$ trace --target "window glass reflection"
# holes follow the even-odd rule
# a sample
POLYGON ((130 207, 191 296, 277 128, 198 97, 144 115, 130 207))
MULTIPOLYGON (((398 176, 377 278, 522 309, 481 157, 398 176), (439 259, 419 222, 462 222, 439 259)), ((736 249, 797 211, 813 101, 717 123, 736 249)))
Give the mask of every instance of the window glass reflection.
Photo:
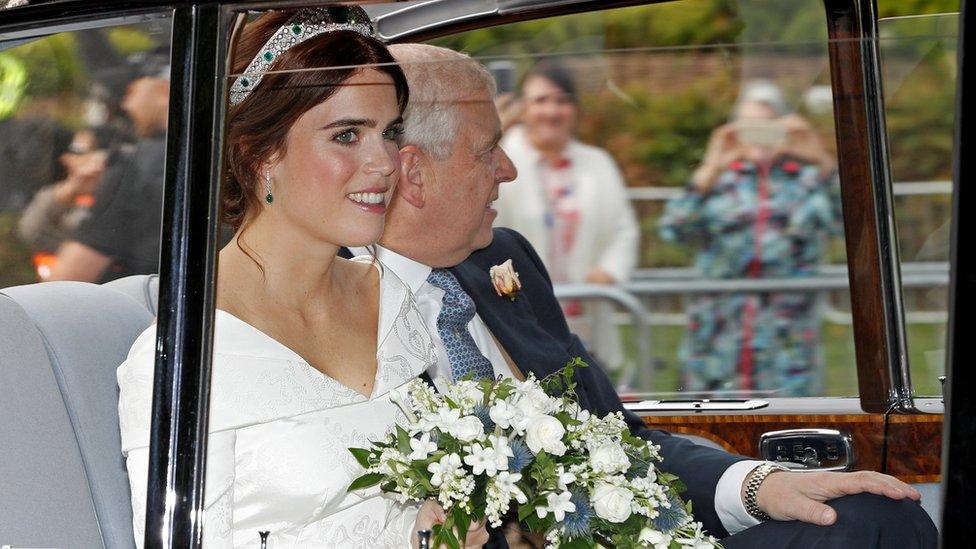
POLYGON ((156 273, 158 265, 166 124, 168 115, 169 57, 169 22, 156 19, 147 23, 63 33, 11 45, 0 53, 0 157, 6 188, 0 201, 0 287, 46 280, 73 280, 103 282, 133 274, 156 273))
POLYGON ((949 227, 951 222, 953 129, 957 60, 958 13, 912 16, 896 16, 881 20, 879 24, 881 58, 885 87, 885 104, 891 154, 891 166, 904 293, 909 357, 915 394, 922 396, 942 395, 938 377, 944 373, 948 294, 949 227))
POLYGON ((732 4, 693 2, 647 6, 555 18, 481 30, 434 41, 478 56, 493 72, 499 85, 498 104, 507 130, 502 145, 520 170, 518 180, 501 188, 496 226, 509 226, 525 234, 546 263, 569 322, 625 391, 733 396, 857 395, 857 387, 825 26, 821 2, 778 3, 756 0, 732 4))

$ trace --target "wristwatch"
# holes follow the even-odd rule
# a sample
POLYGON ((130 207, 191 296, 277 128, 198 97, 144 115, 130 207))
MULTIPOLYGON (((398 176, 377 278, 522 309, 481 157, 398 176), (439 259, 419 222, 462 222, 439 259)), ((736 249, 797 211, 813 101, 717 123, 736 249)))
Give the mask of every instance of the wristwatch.
POLYGON ((772 518, 760 509, 757 503, 757 496, 759 488, 767 476, 775 472, 782 471, 789 471, 789 469, 781 465, 771 462, 767 462, 754 469, 749 480, 746 484, 744 502, 747 512, 754 517, 762 521, 768 521, 772 518))

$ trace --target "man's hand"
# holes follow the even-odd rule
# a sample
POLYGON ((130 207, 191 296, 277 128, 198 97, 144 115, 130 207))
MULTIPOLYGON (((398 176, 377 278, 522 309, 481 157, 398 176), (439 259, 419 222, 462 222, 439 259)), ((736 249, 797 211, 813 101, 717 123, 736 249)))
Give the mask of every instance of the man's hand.
POLYGON ((848 473, 829 472, 811 473, 776 472, 765 478, 758 491, 756 502, 760 509, 776 520, 797 520, 823 526, 831 525, 837 520, 836 510, 823 503, 843 496, 867 492, 895 499, 909 498, 916 501, 921 499, 920 493, 905 483, 891 476, 871 471, 860 471, 848 473))

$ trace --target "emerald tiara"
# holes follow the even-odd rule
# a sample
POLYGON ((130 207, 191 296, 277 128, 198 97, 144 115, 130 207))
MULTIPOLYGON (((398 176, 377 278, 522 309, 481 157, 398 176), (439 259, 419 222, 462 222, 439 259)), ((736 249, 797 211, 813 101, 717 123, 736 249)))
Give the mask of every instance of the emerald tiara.
POLYGON ((244 101, 259 83, 274 61, 282 54, 291 48, 309 39, 327 32, 350 30, 369 37, 375 37, 375 32, 365 12, 358 8, 307 8, 299 11, 282 25, 263 46, 241 74, 236 79, 230 89, 230 104, 237 105, 244 101), (344 21, 338 23, 336 15, 344 16, 344 21))

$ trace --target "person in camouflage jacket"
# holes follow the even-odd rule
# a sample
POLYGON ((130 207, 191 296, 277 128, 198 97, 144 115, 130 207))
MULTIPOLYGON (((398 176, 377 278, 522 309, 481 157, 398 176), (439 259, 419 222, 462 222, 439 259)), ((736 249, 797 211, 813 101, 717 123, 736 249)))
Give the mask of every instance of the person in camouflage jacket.
MULTIPOLYGON (((821 145, 813 129, 800 117, 778 113, 775 105, 764 101, 740 101, 735 121, 714 131, 703 164, 696 172, 685 194, 669 200, 658 230, 665 240, 699 247, 695 265, 704 277, 716 279, 769 278, 813 276, 824 256, 829 236, 841 233, 839 190, 833 158, 821 145), (753 119, 770 122, 750 124, 753 119)), ((689 310, 689 323, 681 349, 685 390, 696 391, 742 390, 775 393, 778 397, 820 394, 822 379, 819 340, 818 294, 812 292, 712 293, 695 298, 689 310)))

